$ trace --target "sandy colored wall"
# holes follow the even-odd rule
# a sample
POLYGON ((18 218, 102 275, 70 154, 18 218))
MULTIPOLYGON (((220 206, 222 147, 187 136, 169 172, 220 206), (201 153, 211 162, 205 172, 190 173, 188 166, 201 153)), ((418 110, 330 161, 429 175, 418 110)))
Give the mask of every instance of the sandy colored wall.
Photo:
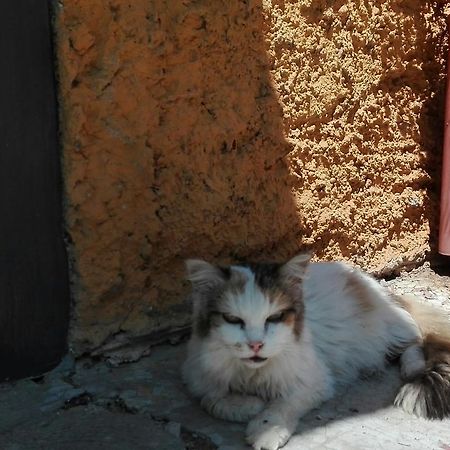
POLYGON ((444 16, 438 7, 426 1, 336 1, 120 0, 110 1, 62 0, 56 22, 69 245, 71 250, 74 305, 70 343, 77 354, 119 338, 137 336, 185 322, 186 316, 182 304, 186 286, 181 282, 182 258, 198 256, 218 261, 288 257, 301 248, 312 247, 319 259, 343 258, 375 271, 389 271, 403 263, 417 261, 429 248, 430 228, 436 228, 437 210, 436 180, 439 164, 444 78, 444 16))

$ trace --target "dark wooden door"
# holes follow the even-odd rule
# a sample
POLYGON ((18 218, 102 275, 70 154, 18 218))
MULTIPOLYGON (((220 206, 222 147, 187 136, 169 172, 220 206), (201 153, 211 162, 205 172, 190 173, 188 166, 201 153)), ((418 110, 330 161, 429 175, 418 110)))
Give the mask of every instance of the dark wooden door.
POLYGON ((56 366, 66 349, 69 303, 67 260, 63 241, 60 157, 57 136, 57 117, 51 28, 48 2, 44 0, 14 0, 0 5, 0 380, 37 374, 56 366))

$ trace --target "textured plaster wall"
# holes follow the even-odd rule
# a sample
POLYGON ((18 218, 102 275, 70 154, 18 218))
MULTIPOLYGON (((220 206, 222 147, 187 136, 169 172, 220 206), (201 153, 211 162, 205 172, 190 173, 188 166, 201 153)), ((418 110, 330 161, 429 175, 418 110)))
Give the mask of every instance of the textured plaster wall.
POLYGON ((78 354, 118 338, 137 336, 183 323, 186 318, 182 304, 186 287, 181 280, 183 258, 197 256, 224 262, 239 259, 286 258, 305 246, 314 249, 318 259, 343 258, 373 271, 387 271, 421 258, 429 248, 430 228, 436 227, 437 211, 436 178, 439 162, 445 65, 445 18, 438 5, 424 1, 340 1, 118 0, 112 1, 62 0, 57 12, 56 27, 69 244, 71 253, 74 297, 71 344, 78 354))

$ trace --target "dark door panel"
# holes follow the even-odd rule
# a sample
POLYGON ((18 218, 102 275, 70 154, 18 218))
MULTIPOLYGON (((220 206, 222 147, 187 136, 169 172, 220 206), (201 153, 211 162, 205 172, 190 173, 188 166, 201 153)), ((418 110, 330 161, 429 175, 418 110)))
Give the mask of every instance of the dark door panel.
POLYGON ((68 275, 67 262, 62 235, 62 210, 59 148, 57 140, 57 115, 51 33, 48 2, 40 0, 17 0, 0 5, 0 375, 0 379, 21 377, 40 373, 56 365, 66 350, 69 304, 68 275))

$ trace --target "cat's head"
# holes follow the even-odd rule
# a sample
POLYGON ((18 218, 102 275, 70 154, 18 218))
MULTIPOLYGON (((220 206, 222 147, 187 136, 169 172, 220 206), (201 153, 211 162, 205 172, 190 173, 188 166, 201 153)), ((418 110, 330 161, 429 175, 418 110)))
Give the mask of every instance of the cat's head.
POLYGON ((220 267, 201 260, 190 260, 186 262, 188 274, 193 290, 193 307, 194 332, 198 337, 214 342, 214 347, 229 352, 229 356, 252 368, 262 367, 271 359, 282 353, 299 339, 302 331, 303 318, 302 281, 311 255, 301 254, 284 264, 266 263, 220 267))

